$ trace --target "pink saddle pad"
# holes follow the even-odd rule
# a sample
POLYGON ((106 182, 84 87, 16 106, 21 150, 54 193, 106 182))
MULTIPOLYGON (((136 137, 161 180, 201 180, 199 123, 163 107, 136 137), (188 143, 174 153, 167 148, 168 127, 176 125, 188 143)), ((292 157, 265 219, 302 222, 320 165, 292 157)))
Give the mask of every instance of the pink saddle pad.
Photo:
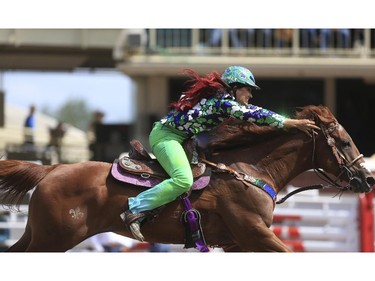
MULTIPOLYGON (((111 173, 114 178, 122 182, 149 188, 154 186, 162 181, 162 179, 160 179, 152 177, 147 177, 139 175, 129 173, 122 169, 118 162, 114 162, 111 169, 111 173)), ((210 180, 210 175, 204 175, 200 177, 195 179, 192 188, 194 190, 198 190, 202 189, 207 186, 210 180)))

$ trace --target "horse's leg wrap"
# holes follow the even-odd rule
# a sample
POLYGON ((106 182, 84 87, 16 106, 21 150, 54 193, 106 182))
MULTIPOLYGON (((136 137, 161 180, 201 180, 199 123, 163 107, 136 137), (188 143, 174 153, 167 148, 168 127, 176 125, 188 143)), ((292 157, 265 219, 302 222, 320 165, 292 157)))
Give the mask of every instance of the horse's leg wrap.
POLYGON ((182 214, 186 232, 185 248, 196 247, 199 251, 204 252, 210 251, 206 245, 200 221, 201 217, 200 213, 195 209, 192 208, 189 200, 186 195, 183 199, 187 210, 182 214))

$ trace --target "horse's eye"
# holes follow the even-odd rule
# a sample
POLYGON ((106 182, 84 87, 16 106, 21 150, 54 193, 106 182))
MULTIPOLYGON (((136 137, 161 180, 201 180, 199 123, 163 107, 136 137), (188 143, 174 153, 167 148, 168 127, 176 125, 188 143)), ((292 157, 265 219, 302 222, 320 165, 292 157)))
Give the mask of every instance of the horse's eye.
POLYGON ((344 140, 342 140, 341 143, 342 148, 349 148, 351 146, 350 141, 344 140))

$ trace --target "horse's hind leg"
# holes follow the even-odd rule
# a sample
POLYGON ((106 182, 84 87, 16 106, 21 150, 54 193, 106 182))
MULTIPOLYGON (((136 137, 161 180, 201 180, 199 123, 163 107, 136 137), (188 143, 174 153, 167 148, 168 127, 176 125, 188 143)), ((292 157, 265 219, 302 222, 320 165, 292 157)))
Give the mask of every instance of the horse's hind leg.
POLYGON ((53 221, 49 220, 43 220, 43 221, 48 221, 47 225, 36 224, 34 220, 32 238, 26 250, 28 252, 65 252, 69 250, 79 243, 79 242, 83 241, 85 237, 76 232, 80 232, 73 228, 69 228, 68 231, 66 230, 59 229, 59 225, 53 221))
POLYGON ((24 233, 20 239, 13 245, 6 250, 8 252, 25 252, 29 246, 29 245, 31 241, 31 228, 27 225, 24 233))

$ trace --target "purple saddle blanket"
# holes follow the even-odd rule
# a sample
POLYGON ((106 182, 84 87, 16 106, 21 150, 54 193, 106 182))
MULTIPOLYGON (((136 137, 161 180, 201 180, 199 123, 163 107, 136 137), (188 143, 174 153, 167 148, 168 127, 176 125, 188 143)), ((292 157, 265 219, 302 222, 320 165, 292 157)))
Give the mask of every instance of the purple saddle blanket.
MULTIPOLYGON (((140 175, 128 173, 128 172, 121 168, 120 164, 116 160, 112 165, 111 172, 112 176, 119 181, 131 184, 149 188, 154 186, 164 180, 163 179, 152 177, 143 177, 140 175)), ((208 172, 199 177, 194 179, 194 182, 192 188, 194 190, 198 190, 202 189, 207 186, 210 180, 210 172, 208 172)), ((205 168, 208 169, 210 168, 205 168)))

